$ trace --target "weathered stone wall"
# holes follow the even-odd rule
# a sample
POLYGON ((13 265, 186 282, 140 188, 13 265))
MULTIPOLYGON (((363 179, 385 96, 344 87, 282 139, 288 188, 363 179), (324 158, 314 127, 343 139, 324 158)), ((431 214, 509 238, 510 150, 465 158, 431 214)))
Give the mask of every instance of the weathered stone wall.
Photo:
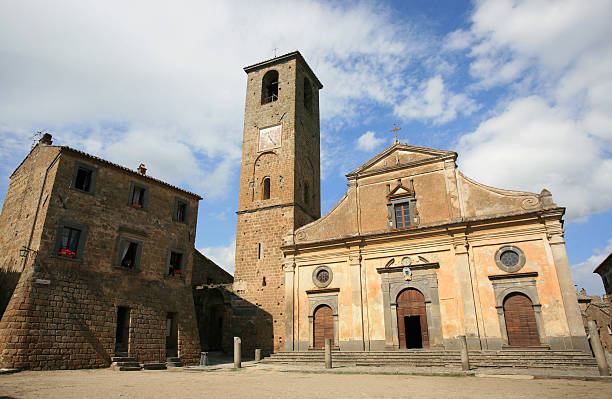
POLYGON ((240 193, 237 225, 234 291, 240 298, 235 298, 232 303, 233 316, 232 329, 235 335, 242 338, 243 349, 250 352, 253 348, 260 348, 266 353, 282 350, 284 333, 284 280, 281 245, 283 237, 295 229, 320 217, 320 174, 318 82, 299 54, 273 60, 253 69, 248 69, 240 184, 240 193), (278 87, 278 100, 265 104, 261 104, 262 78, 270 69, 279 72, 278 87), (276 125, 282 126, 281 142, 277 147, 259 151, 259 129, 276 125), (307 110, 304 102, 305 78, 309 80, 312 90, 312 108, 307 110), (263 178, 270 178, 270 199, 263 199, 263 178))
POLYGON ((211 260, 202 254, 197 249, 193 249, 193 263, 192 282, 192 286, 211 284, 228 284, 233 282, 233 276, 217 265, 211 260))
POLYGON ((191 288, 192 252, 195 233, 198 200, 195 196, 70 149, 56 146, 38 145, 11 178, 0 226, 2 232, 15 230, 10 243, 4 242, 2 265, 14 264, 20 247, 26 246, 38 252, 29 256, 17 287, 0 322, 0 363, 6 367, 42 369, 97 367, 107 366, 114 351, 117 306, 130 307, 129 353, 141 361, 164 361, 165 355, 166 313, 175 311, 178 316, 178 350, 185 363, 196 363, 199 358, 199 342, 191 288), (82 251, 76 259, 58 257, 56 245, 59 229, 66 221, 86 226, 82 251), (76 161, 97 169, 93 194, 70 188, 76 161), (119 266, 119 244, 123 237, 141 242, 140 264, 133 270, 119 266), (182 278, 166 276, 169 248, 185 251, 182 278), (129 203, 131 182, 148 186, 148 200, 144 209, 133 208, 129 203), (188 223, 172 221, 176 196, 189 203, 188 223), (48 284, 36 283, 37 279, 47 280, 48 284), (33 230, 33 216, 37 214, 33 230))

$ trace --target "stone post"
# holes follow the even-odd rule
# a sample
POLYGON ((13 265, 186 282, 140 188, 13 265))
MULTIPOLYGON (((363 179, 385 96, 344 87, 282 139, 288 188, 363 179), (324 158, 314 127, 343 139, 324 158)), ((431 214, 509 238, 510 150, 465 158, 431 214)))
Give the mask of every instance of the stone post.
POLYGON ((295 262, 291 259, 287 260, 283 266, 285 277, 285 326, 284 349, 285 352, 296 350, 294 346, 294 294, 295 262))
POLYGON ((331 339, 327 338, 326 340, 325 338, 325 368, 330 369, 332 368, 331 346, 331 339))
POLYGON ((261 349, 257 348, 259 349, 255 349, 255 361, 257 362, 261 361, 261 349))
POLYGON ((596 359, 600 375, 603 376, 610 376, 610 371, 606 360, 605 355, 600 339, 597 327, 594 321, 589 320, 587 324, 588 327, 591 345, 596 359))
POLYGON ((234 337, 234 368, 241 368, 241 338, 237 337, 234 337))
POLYGON ((461 356, 462 370, 466 371, 470 371, 470 366, 466 336, 462 335, 464 336, 460 336, 461 356))

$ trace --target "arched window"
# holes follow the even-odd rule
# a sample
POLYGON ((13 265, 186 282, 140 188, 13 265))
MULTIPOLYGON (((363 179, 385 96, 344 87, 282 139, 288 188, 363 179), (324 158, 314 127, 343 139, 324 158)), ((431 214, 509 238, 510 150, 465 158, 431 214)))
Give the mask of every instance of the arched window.
POLYGON ((279 76, 278 72, 274 70, 269 70, 264 76, 262 82, 262 98, 261 103, 264 104, 272 102, 278 100, 278 80, 279 76))
POLYGON ((263 186, 262 199, 265 200, 270 199, 270 179, 269 177, 265 177, 263 180, 263 186))
POLYGON ((312 91, 312 87, 308 78, 304 78, 304 105, 307 110, 312 111, 312 99, 313 95, 312 91))
POLYGON ((304 197, 304 203, 307 205, 309 205, 310 195, 309 191, 309 187, 308 182, 304 182, 304 189, 303 193, 304 197))

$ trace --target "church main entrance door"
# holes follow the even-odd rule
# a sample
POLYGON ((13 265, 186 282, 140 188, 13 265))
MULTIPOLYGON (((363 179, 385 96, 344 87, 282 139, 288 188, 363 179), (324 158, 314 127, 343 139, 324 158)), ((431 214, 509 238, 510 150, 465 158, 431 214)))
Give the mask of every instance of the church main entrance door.
POLYGON ((397 313, 399 345, 400 349, 409 348, 420 348, 429 347, 429 337, 427 325, 427 321, 425 301, 423 294, 415 289, 406 289, 399 294, 397 298, 397 313))
POLYGON ((509 346, 536 346, 540 345, 539 337, 535 315, 531 301, 527 296, 516 293, 508 296, 505 300, 503 306, 509 346))
POLYGON ((319 349, 324 348, 326 338, 331 339, 332 345, 333 347, 334 343, 333 313, 332 310, 329 306, 324 305, 319 307, 315 310, 314 317, 314 348, 319 349))

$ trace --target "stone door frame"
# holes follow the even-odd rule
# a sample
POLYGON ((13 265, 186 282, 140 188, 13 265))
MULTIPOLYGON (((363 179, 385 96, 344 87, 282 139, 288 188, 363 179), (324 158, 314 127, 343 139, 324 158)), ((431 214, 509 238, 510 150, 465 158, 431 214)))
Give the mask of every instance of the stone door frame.
POLYGON ((544 331, 544 326, 535 277, 537 273, 525 273, 525 275, 517 275, 497 276, 490 276, 493 287, 495 297, 496 307, 502 340, 502 346, 509 346, 505 316, 503 306, 505 299, 510 295, 516 293, 525 295, 531 301, 536 321, 538 335, 542 346, 547 346, 549 343, 544 331))
POLYGON ((426 314, 430 348, 443 348, 443 340, 439 300, 437 275, 434 269, 440 268, 438 263, 410 267, 415 272, 409 281, 404 278, 403 267, 378 268, 377 270, 381 277, 381 281, 383 297, 385 335, 385 348, 388 350, 399 350, 399 337, 397 321, 397 297, 404 289, 415 289, 422 293, 425 299, 426 314))
POLYGON ((318 290, 307 291, 307 294, 309 306, 309 312, 308 316, 309 322, 309 349, 314 349, 314 313, 317 308, 323 305, 327 306, 331 308, 333 317, 334 338, 333 347, 339 347, 338 315, 338 297, 339 289, 325 289, 327 290, 316 291, 318 290))

